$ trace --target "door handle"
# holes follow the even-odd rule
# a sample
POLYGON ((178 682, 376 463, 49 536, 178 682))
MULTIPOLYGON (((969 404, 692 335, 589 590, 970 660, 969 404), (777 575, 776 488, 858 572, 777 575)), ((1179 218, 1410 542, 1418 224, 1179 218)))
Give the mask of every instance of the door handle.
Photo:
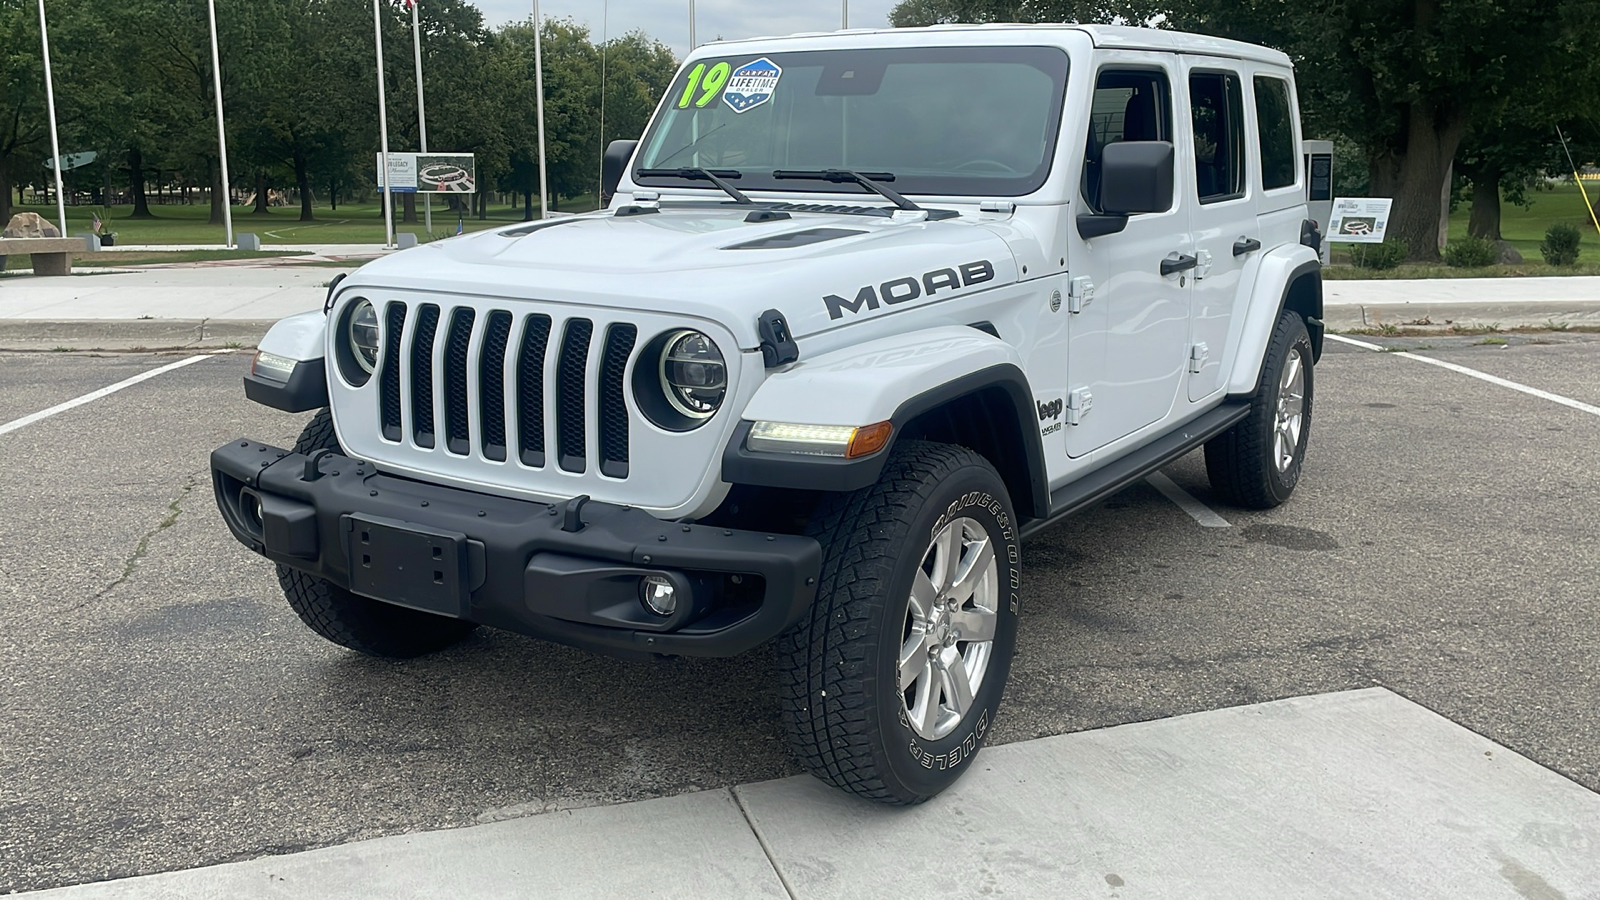
POLYGON ((1198 264, 1197 257, 1190 255, 1180 255, 1175 258, 1168 258, 1161 260, 1160 271, 1162 276, 1168 276, 1196 268, 1198 264))
POLYGON ((1243 238, 1243 237, 1233 245, 1233 255, 1236 257, 1260 250, 1262 245, 1259 240, 1252 238, 1243 238))

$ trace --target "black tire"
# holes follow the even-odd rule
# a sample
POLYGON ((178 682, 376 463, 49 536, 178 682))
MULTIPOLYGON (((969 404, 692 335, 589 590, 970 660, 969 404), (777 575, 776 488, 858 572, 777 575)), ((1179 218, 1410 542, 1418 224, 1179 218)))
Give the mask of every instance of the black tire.
MULTIPOLYGON (((782 707, 794 752, 810 771, 825 782, 866 798, 894 805, 913 805, 935 796, 962 775, 984 742, 1000 703, 1015 647, 1021 549, 1017 521, 1003 481, 988 460, 964 447, 908 441, 895 449, 874 486, 826 500, 808 531, 823 543, 824 559, 817 601, 807 615, 778 641, 782 707), (983 678, 955 729, 937 740, 920 738, 907 718, 906 695, 915 689, 901 687, 898 660, 903 644, 913 581, 935 534, 966 517, 986 529, 996 561, 994 636, 983 678)), ((961 653, 974 645, 956 644, 961 653)))
MULTIPOLYGON (((307 573, 279 564, 276 568, 279 581, 290 606, 307 626, 329 641, 367 655, 386 658, 409 658, 440 650, 459 641, 477 626, 473 623, 418 611, 363 597, 307 573)), ((293 448, 296 453, 308 453, 327 448, 341 453, 329 411, 321 409, 306 425, 293 448)))
POLYGON ((1204 446, 1209 483, 1225 502, 1245 508, 1270 509, 1288 500, 1299 481, 1313 417, 1314 375, 1312 344, 1303 318, 1295 312, 1285 311, 1279 318, 1269 342, 1249 415, 1204 446), (1280 395, 1285 366, 1297 358, 1303 372, 1303 403, 1299 432, 1289 464, 1281 470, 1277 462, 1276 433, 1280 395))

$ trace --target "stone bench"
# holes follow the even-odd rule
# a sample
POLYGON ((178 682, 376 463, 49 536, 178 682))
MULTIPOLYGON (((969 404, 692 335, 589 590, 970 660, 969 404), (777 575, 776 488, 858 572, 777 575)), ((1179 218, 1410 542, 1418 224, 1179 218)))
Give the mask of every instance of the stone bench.
POLYGON ((34 273, 38 275, 70 275, 72 255, 86 251, 85 241, 81 238, 0 238, 0 260, 9 255, 30 255, 34 273))

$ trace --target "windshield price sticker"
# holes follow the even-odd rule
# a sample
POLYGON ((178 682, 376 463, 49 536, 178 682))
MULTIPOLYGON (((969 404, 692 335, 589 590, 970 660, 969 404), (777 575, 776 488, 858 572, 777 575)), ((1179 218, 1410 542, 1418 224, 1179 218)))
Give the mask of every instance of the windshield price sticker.
POLYGON ((736 113, 742 113, 761 105, 772 98, 782 73, 781 67, 763 57, 739 67, 733 71, 722 94, 723 101, 736 113))
POLYGON ((724 61, 714 65, 708 71, 705 63, 698 63, 690 73, 686 86, 677 104, 678 109, 688 108, 692 101, 696 108, 705 107, 714 98, 727 82, 731 68, 730 64, 724 61), (700 95, 696 100, 695 95, 697 89, 701 91, 700 95))

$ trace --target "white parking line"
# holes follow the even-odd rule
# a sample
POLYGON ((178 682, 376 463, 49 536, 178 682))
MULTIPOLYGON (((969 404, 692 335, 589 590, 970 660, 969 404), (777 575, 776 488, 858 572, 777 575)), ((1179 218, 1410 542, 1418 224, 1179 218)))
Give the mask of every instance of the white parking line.
POLYGON ((232 353, 232 350, 223 350, 190 357, 140 374, 111 385, 51 407, 0 425, 0 436, 44 419, 104 397, 160 375, 192 364, 222 353, 232 353))
MULTIPOLYGON (((1412 359, 1517 391, 1593 415, 1600 416, 1600 408, 1577 400, 1518 383, 1453 363, 1404 351, 1390 351, 1389 355, 1412 359)), ((1327 333, 1326 338, 1372 351, 1387 351, 1384 346, 1327 333)))
POLYGON ((1221 528, 1232 527, 1230 523, 1173 482, 1170 478, 1158 472, 1147 476, 1146 481, 1152 486, 1196 520, 1201 526, 1211 528, 1221 528))

